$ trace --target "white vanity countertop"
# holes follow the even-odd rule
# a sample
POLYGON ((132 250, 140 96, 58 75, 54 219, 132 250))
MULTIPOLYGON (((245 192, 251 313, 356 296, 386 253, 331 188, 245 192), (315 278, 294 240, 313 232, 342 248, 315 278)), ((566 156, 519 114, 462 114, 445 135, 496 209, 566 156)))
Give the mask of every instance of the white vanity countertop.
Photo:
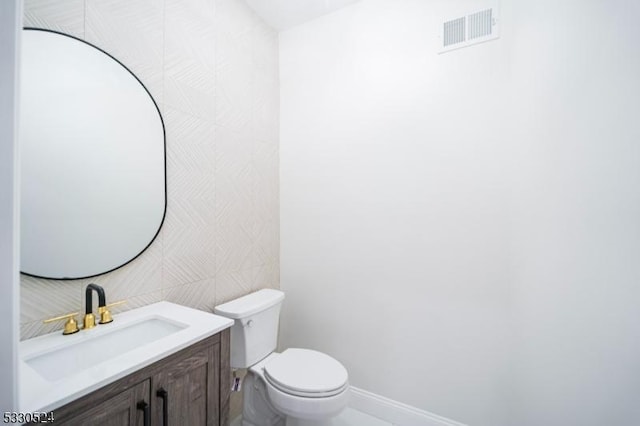
MULTIPOLYGON (((93 329, 66 336, 59 332, 41 336, 21 342, 19 346, 19 408, 21 412, 51 411, 176 352, 232 326, 234 320, 164 301, 125 312, 113 315, 114 322, 106 325, 98 325, 93 329), (149 320, 174 324, 177 331, 144 344, 133 346, 130 350, 123 352, 108 348, 114 355, 105 360, 90 363, 90 366, 68 374, 60 378, 48 379, 30 364, 38 356, 76 345, 91 344, 86 347, 94 347, 102 341, 109 342, 109 336, 129 327, 131 331, 134 326, 149 320)), ((93 359, 96 354, 94 350, 83 353, 74 352, 74 357, 93 359)), ((71 356, 70 363, 74 362, 71 356)))

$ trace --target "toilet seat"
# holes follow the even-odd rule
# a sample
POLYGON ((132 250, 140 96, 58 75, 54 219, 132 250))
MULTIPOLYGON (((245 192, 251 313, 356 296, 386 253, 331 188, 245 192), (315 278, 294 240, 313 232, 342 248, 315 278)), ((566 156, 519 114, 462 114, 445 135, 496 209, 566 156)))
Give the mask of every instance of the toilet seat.
POLYGON ((266 381, 275 388, 287 394, 310 398, 324 398, 333 396, 342 393, 348 386, 348 372, 342 364, 328 355, 321 352, 307 349, 292 348, 284 351, 278 356, 266 363, 264 367, 264 376, 266 381))

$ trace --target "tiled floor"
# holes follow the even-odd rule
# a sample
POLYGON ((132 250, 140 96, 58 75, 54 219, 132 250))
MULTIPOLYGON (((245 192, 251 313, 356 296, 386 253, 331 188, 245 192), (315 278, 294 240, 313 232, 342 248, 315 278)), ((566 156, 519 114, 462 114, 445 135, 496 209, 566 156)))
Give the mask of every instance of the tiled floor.
POLYGON ((369 415, 357 410, 351 408, 347 408, 338 416, 334 420, 333 426, 393 426, 391 423, 384 421, 369 415))
MULTIPOLYGON (((394 426, 390 423, 376 418, 357 410, 351 408, 347 408, 338 416, 332 419, 332 421, 326 425, 329 426, 394 426)), ((242 423, 240 419, 236 419, 230 426, 241 426, 242 423)), ((295 426, 305 426, 305 423, 298 421, 295 426)))

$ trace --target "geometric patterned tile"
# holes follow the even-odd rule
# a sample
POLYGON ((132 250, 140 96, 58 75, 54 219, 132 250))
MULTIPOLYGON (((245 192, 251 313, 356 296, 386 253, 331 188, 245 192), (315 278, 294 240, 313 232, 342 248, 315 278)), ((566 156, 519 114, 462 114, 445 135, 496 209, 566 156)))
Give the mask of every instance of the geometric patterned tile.
POLYGON ((218 28, 216 38, 216 57, 215 74, 216 96, 215 115, 216 125, 221 126, 237 131, 243 131, 250 125, 252 102, 252 77, 253 67, 251 41, 251 33, 245 33, 232 36, 223 33, 218 28))
POLYGON ((183 199, 213 199, 215 190, 214 179, 215 175, 216 135, 212 119, 203 119, 186 113, 166 105, 164 115, 166 130, 167 158, 167 184, 168 198, 172 203, 176 198, 183 199))
MULTIPOLYGON (((216 234, 216 274, 241 270, 249 268, 254 265, 253 256, 253 246, 256 239, 252 237, 253 229, 253 222, 250 223, 241 219, 239 214, 238 220, 229 220, 223 221, 224 225, 218 226, 216 234)), ((243 214, 244 218, 248 217, 248 214, 243 214)), ((234 219, 233 216, 228 219, 234 219)))
POLYGON ((201 119, 170 107, 166 107, 167 139, 167 178, 168 200, 167 213, 162 231, 164 240, 163 263, 163 288, 173 287, 214 277, 215 273, 215 151, 215 130, 212 120, 201 119))
POLYGON ((215 57, 214 4, 213 0, 167 0, 165 14, 164 80, 165 104, 193 115, 213 120, 215 111, 214 105, 215 75, 215 57))
POLYGON ((164 2, 156 0, 86 0, 85 39, 95 45, 103 49, 121 62, 135 74, 147 88, 158 103, 163 103, 163 36, 164 2))
POLYGON ((258 219, 264 222, 270 221, 274 222, 278 221, 279 217, 279 152, 277 144, 270 142, 266 142, 256 139, 254 146, 253 167, 253 188, 255 208, 258 219))
MULTIPOLYGON (((107 274, 92 278, 87 280, 87 282, 92 282, 102 286, 105 290, 107 301, 109 303, 125 299, 129 301, 132 298, 138 295, 152 293, 160 290, 162 283, 162 234, 159 234, 151 245, 138 257, 126 265, 107 274)), ((97 309, 97 298, 94 296, 94 309, 97 309)))
POLYGON ((84 288, 90 281, 105 286, 108 302, 125 299, 129 302, 113 309, 114 314, 165 299, 209 311, 214 306, 258 289, 279 287, 279 98, 277 33, 263 24, 243 0, 204 0, 137 0, 85 0, 56 1, 50 0, 26 0, 25 21, 28 25, 54 29, 82 37, 117 57, 140 78, 163 110, 167 136, 167 216, 161 232, 146 252, 125 267, 93 279, 70 281, 41 280, 22 276, 21 307, 21 339, 61 330, 62 324, 42 324, 42 319, 84 308, 84 288))
POLYGON ((151 304, 158 302, 163 300, 162 295, 162 291, 156 291, 150 293, 140 294, 129 298, 126 304, 118 306, 113 308, 112 312, 115 316, 120 312, 124 312, 128 310, 134 309, 151 304))
POLYGON ((191 283, 177 287, 168 288, 163 290, 163 296, 164 300, 208 312, 212 312, 216 304, 215 293, 215 278, 205 280, 191 283))
POLYGON ((254 263, 253 249, 254 239, 250 237, 247 228, 238 223, 233 223, 227 222, 224 228, 218 229, 216 239, 216 274, 218 275, 246 269, 252 267, 254 263))
POLYGON ((254 265, 273 264, 279 264, 279 172, 278 144, 256 140, 253 165, 254 171, 254 209, 256 216, 256 235, 253 249, 254 265))
POLYGON ((171 203, 168 207, 163 234, 165 246, 163 260, 163 288, 173 287, 215 277, 215 236, 213 220, 207 219, 213 216, 213 203, 203 203, 196 201, 184 201, 171 203))
POLYGON ((279 90, 278 77, 273 78, 264 73, 256 71, 252 73, 252 102, 251 119, 255 138, 264 141, 271 141, 276 145, 279 138, 279 90))
POLYGON ((84 24, 85 4, 84 0, 25 0, 24 5, 24 26, 54 30, 80 38, 84 40, 84 24))
POLYGON ((249 133, 241 134, 223 127, 218 127, 217 131, 216 148, 216 258, 218 273, 236 271, 253 266, 251 257, 252 249, 255 239, 255 220, 252 185, 253 181, 252 164, 252 140, 249 133))
POLYGON ((254 244, 253 253, 255 257, 254 265, 277 264, 279 263, 279 227, 277 222, 267 222, 262 224, 259 234, 254 244))
POLYGON ((251 188, 252 180, 252 165, 253 139, 251 133, 245 129, 244 131, 238 131, 222 126, 217 126, 215 166, 217 176, 223 181, 218 183, 215 190, 221 192, 227 196, 233 196, 236 192, 242 197, 251 197, 253 193, 251 188))
POLYGON ((245 295, 251 293, 254 286, 253 284, 255 280, 255 268, 240 271, 221 273, 216 277, 215 300, 217 305, 222 304, 234 299, 245 295))
MULTIPOLYGON (((41 321, 31 321, 33 322, 21 323, 20 326, 20 340, 25 340, 42 335, 51 333, 56 332, 62 332, 64 325, 64 321, 60 322, 45 324, 41 321)), ((80 322, 83 321, 80 314, 75 320, 80 322)))
POLYGON ((84 307, 84 299, 81 292, 84 280, 65 281, 51 280, 34 278, 26 275, 21 275, 21 284, 20 291, 21 295, 20 318, 20 322, 24 323, 36 321, 40 322, 45 319, 77 311, 83 311, 84 307))
POLYGON ((254 266, 254 249, 255 239, 250 236, 248 228, 239 222, 232 223, 228 221, 225 226, 217 231, 216 244, 216 274, 242 270, 254 266))
POLYGON ((279 263, 272 263, 263 265, 254 268, 254 281, 252 291, 256 291, 264 288, 279 289, 280 288, 279 263))

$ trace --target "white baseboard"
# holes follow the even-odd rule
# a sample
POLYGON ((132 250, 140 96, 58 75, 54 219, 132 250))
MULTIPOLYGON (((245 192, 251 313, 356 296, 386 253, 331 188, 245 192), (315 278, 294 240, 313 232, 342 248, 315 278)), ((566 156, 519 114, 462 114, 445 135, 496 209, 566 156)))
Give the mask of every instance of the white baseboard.
POLYGON ((372 393, 355 387, 351 386, 351 397, 349 405, 350 407, 398 426, 467 426, 463 424, 416 408, 372 393))

